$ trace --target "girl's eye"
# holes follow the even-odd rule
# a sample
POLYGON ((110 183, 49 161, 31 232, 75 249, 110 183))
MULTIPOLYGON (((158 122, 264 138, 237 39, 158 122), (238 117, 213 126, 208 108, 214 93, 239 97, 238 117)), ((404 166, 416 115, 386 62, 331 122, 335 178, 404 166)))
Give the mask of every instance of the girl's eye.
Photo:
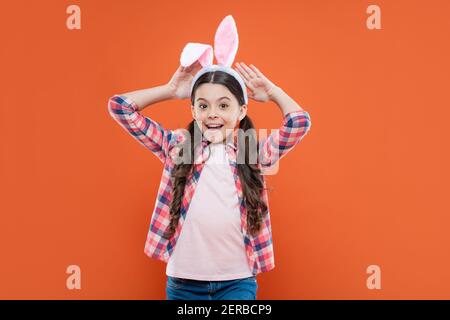
MULTIPOLYGON (((198 106, 200 107, 198 108, 203 109, 204 109, 208 106, 203 104, 198 106), (205 108, 202 107, 205 106, 205 108)), ((224 109, 228 107, 228 105, 226 104, 221 104, 220 106, 224 109)))

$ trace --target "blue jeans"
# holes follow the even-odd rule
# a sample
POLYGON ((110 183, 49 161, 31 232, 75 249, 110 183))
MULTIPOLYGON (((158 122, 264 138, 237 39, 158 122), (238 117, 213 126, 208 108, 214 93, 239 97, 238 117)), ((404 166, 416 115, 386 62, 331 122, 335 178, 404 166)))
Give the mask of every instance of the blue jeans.
POLYGON ((180 278, 167 276, 166 290, 167 300, 256 300, 256 293, 258 286, 256 276, 253 276, 246 278, 222 281, 204 281, 180 278))

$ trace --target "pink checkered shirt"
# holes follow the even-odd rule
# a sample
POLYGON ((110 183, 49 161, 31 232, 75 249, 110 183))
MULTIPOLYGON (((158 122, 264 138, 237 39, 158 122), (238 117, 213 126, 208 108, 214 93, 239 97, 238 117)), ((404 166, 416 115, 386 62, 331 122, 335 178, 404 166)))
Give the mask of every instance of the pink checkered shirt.
MULTIPOLYGON (((194 193, 208 154, 205 150, 209 142, 204 137, 195 152, 194 170, 188 177, 182 202, 179 223, 173 236, 169 240, 162 237, 169 224, 170 218, 169 210, 172 197, 172 183, 170 174, 175 165, 175 156, 179 151, 179 144, 186 140, 185 129, 168 130, 159 123, 141 114, 136 103, 124 95, 115 95, 108 100, 108 110, 110 114, 127 132, 159 158, 164 165, 162 177, 144 249, 145 254, 152 258, 158 259, 167 263, 176 244, 188 211, 189 205, 194 193)), ((237 167, 237 140, 226 143, 226 149, 229 156, 229 162, 232 170, 239 199, 241 216, 241 228, 249 265, 254 275, 271 270, 275 267, 267 190, 265 187, 261 195, 269 210, 264 219, 261 231, 254 237, 247 233, 247 221, 246 208, 237 167)), ((259 142, 258 166, 264 173, 267 168, 273 168, 274 164, 295 146, 305 135, 309 131, 311 124, 310 116, 304 109, 285 114, 282 126, 277 130, 273 131, 268 137, 259 142)))

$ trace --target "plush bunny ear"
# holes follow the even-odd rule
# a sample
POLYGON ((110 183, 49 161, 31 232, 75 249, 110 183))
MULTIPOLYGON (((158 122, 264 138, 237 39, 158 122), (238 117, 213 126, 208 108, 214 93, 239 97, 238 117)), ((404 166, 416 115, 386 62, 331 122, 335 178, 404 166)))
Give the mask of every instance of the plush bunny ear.
POLYGON ((218 28, 215 35, 214 50, 214 54, 219 65, 231 67, 237 52, 238 46, 238 35, 236 26, 235 21, 230 14, 223 19, 218 28))
POLYGON ((202 66, 202 67, 211 65, 213 60, 213 49, 210 45, 198 43, 188 43, 184 48, 181 55, 180 59, 180 63, 183 67, 187 67, 191 65, 198 60, 202 66))

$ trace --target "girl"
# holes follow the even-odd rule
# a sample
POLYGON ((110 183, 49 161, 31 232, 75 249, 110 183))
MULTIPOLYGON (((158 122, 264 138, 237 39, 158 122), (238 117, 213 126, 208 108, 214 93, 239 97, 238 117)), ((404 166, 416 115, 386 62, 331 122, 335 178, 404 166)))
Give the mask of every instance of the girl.
POLYGON ((257 283, 256 274, 272 270, 275 266, 267 191, 263 175, 271 168, 304 137, 311 125, 309 114, 304 110, 280 88, 267 79, 255 66, 237 63, 235 69, 231 68, 239 43, 236 25, 232 16, 228 15, 222 20, 215 34, 214 46, 195 42, 188 43, 184 48, 180 58, 180 66, 167 84, 148 89, 139 90, 111 97, 108 104, 111 116, 137 140, 156 155, 165 164, 144 250, 149 257, 161 260, 167 263, 166 273, 167 277, 166 289, 167 299, 256 299, 257 283), (166 99, 183 99, 191 97, 192 120, 186 129, 169 130, 150 118, 139 114, 147 106, 166 99), (248 96, 256 101, 265 102, 271 100, 278 105, 283 115, 283 125, 268 137, 258 141, 252 121, 247 115, 248 96), (212 65, 213 54, 218 61, 218 65, 212 65))
POLYGON ((109 99, 109 111, 112 117, 136 139, 158 157, 165 165, 145 247, 145 253, 149 256, 167 263, 166 273, 167 277, 166 290, 167 299, 207 299, 212 300, 229 299, 256 299, 257 283, 256 274, 274 269, 274 261, 271 228, 267 192, 263 173, 294 147, 308 131, 311 124, 309 114, 303 109, 279 87, 275 85, 254 66, 236 62, 235 74, 223 68, 211 68, 199 75, 200 63, 195 63, 189 67, 180 66, 167 84, 151 88, 115 95, 109 99), (241 79, 250 90, 248 96, 256 101, 265 102, 271 100, 277 104, 283 116, 282 127, 257 143, 257 163, 250 161, 250 141, 256 141, 254 126, 247 112, 245 87, 237 81, 241 79), (139 111, 157 102, 169 99, 183 99, 190 97, 191 101, 192 120, 186 129, 169 130, 149 117, 143 116, 139 111), (196 132, 200 134, 200 138, 195 140, 196 132))

